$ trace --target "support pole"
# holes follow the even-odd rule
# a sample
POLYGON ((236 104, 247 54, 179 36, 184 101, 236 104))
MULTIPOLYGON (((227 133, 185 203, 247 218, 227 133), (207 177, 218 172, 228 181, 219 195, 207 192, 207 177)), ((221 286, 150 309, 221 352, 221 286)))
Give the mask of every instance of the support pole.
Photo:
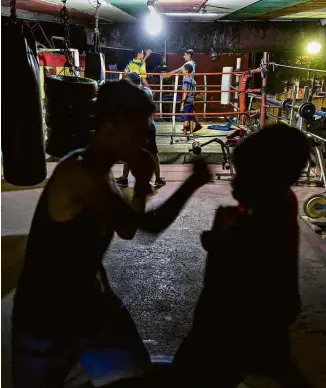
POLYGON ((290 116, 290 126, 294 126, 293 125, 295 122, 295 114, 296 116, 295 108, 297 96, 298 90, 297 84, 296 86, 295 84, 293 89, 292 96, 292 106, 290 116))
POLYGON ((173 137, 175 135, 176 125, 176 115, 175 117, 176 112, 176 108, 177 94, 179 77, 178 75, 175 76, 174 93, 173 99, 172 120, 172 133, 173 137))
MULTIPOLYGON (((239 110, 239 106, 238 93, 235 93, 234 102, 234 110, 238 112, 239 110)), ((237 58, 236 67, 236 71, 240 71, 241 67, 241 58, 237 58)), ((236 75, 236 80, 235 87, 238 91, 239 88, 240 82, 240 76, 238 75, 236 75)), ((238 123, 240 118, 240 117, 238 114, 237 119, 238 123)))
MULTIPOLYGON (((302 102, 303 103, 307 102, 309 98, 310 93, 309 86, 305 86, 304 89, 304 94, 302 102)), ((306 131, 306 120, 302 117, 300 117, 299 120, 299 129, 303 131, 306 131)))
POLYGON ((203 110, 204 116, 202 117, 206 118, 207 104, 207 75, 204 75, 204 108, 203 110))
POLYGON ((268 66, 269 56, 268 52, 264 52, 263 56, 262 69, 262 84, 261 97, 262 95, 261 104, 260 127, 261 129, 263 128, 265 124, 266 114, 266 108, 267 106, 266 101, 266 97, 267 77, 267 72, 268 66))
POLYGON ((163 87, 163 77, 161 73, 160 76, 160 91, 161 89, 160 94, 160 105, 159 103, 160 109, 160 118, 162 118, 162 113, 163 109, 162 108, 163 92, 162 93, 163 87))

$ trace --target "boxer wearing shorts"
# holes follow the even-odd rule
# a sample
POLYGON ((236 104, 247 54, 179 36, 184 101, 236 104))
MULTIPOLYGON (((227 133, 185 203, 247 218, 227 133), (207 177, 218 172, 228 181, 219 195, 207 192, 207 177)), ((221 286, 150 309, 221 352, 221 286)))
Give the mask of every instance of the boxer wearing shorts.
MULTIPOLYGON (((153 116, 150 117, 149 124, 149 129, 145 141, 144 148, 153 156, 154 162, 155 188, 156 187, 158 188, 166 185, 166 180, 160 174, 160 164, 158 154, 158 150, 156 142, 156 128, 153 116)), ((127 78, 134 84, 141 88, 152 102, 153 99, 152 91, 148 88, 141 85, 141 79, 139 73, 134 71, 128 73, 127 78)), ((128 178, 130 170, 128 164, 124 163, 123 171, 123 175, 116 180, 118 185, 121 187, 126 188, 129 186, 128 178)))
POLYGON ((190 64, 185 64, 183 67, 183 75, 182 89, 183 91, 181 104, 180 108, 180 112, 184 113, 184 115, 181 115, 181 120, 183 123, 183 133, 186 137, 188 130, 192 135, 193 131, 193 127, 194 115, 192 114, 194 111, 194 95, 193 91, 195 90, 196 84, 194 80, 191 76, 194 67, 190 64))

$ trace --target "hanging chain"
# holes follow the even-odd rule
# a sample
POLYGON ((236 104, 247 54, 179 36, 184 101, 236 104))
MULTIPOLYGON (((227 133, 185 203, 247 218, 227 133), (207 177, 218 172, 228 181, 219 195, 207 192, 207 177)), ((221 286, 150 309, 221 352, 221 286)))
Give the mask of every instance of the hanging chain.
POLYGON ((99 34, 99 20, 100 10, 101 4, 99 0, 97 0, 96 8, 95 13, 95 25, 94 32, 99 34))
POLYGON ((16 0, 10 0, 10 10, 11 18, 13 21, 17 21, 18 17, 17 19, 16 6, 16 0))
POLYGON ((98 0, 97 1, 95 11, 95 22, 93 40, 93 49, 94 53, 100 53, 101 51, 100 36, 99 25, 99 21, 101 2, 98 0))
POLYGON ((66 58, 66 62, 65 67, 69 67, 70 71, 74 71, 73 64, 73 57, 70 48, 70 31, 69 16, 66 5, 67 0, 62 0, 62 8, 60 12, 61 22, 63 23, 64 29, 64 54, 66 58))

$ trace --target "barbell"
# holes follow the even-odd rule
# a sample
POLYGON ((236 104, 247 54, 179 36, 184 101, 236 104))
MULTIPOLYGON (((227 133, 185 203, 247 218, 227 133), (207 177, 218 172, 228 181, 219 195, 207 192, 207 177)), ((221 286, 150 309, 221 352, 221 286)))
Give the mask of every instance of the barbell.
POLYGON ((316 108, 314 104, 310 102, 305 102, 300 105, 295 105, 293 106, 291 98, 286 98, 280 102, 276 100, 267 98, 267 102, 280 106, 281 108, 287 112, 288 112, 293 108, 297 109, 300 116, 301 117, 305 119, 310 119, 314 116, 316 112, 316 108))
POLYGON ((295 105, 293 106, 291 98, 287 98, 281 101, 281 108, 286 111, 289 112, 293 107, 298 110, 299 115, 303 118, 308 119, 312 118, 315 114, 316 112, 316 108, 314 104, 310 102, 305 102, 300 105, 295 105))
MULTIPOLYGON (((298 110, 299 116, 307 120, 310 120, 315 114, 321 116, 322 118, 322 113, 325 113, 323 112, 317 111, 315 106, 313 103, 309 102, 305 102, 300 105, 295 105, 293 106, 291 98, 286 98, 282 101, 276 100, 272 98, 267 97, 266 101, 270 104, 280 107, 281 109, 286 111, 289 112, 293 107, 298 110)), ((254 98, 261 100, 261 96, 257 95, 254 95, 254 98)))

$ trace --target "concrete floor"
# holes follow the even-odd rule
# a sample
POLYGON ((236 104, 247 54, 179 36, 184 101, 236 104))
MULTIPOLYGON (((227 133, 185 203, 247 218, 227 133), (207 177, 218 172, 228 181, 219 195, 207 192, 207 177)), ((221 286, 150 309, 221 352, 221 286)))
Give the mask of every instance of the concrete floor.
MULTIPOLYGON (((158 356, 172 356, 191 325, 193 309, 201 288, 205 257, 199 238, 200 232, 210 227, 213 219, 215 209, 220 205, 233 203, 228 182, 220 181, 207 185, 196 192, 174 224, 154 242, 139 233, 133 241, 125 241, 115 238, 104 260, 112 286, 129 308, 137 324, 142 337, 152 354, 158 356)), ((301 367, 317 388, 326 387, 326 243, 305 224, 301 222, 301 246, 300 279, 303 307, 303 311, 292 332, 294 355, 301 367)), ((11 260, 17 260, 17 266, 21 266, 21 260, 24 244, 23 240, 28 231, 31 220, 41 188, 25 191, 2 192, 2 259, 6 266, 2 268, 2 279, 14 270, 11 260)), ((13 292, 2 298, 2 387, 10 387, 9 371, 10 355, 9 341, 10 329, 10 316, 13 292)), ((177 165, 162 166, 163 174, 168 180, 167 186, 159 190, 151 200, 151 206, 162 201, 174 191, 190 171, 190 167, 177 165)), ((305 187, 295 187, 300 203, 311 193, 322 190, 305 187)), ((121 171, 121 167, 117 166, 114 172, 118 176, 121 171)), ((13 288, 15 282, 15 275, 10 281, 13 288)), ((268 387, 264 384, 259 386, 268 387)))

